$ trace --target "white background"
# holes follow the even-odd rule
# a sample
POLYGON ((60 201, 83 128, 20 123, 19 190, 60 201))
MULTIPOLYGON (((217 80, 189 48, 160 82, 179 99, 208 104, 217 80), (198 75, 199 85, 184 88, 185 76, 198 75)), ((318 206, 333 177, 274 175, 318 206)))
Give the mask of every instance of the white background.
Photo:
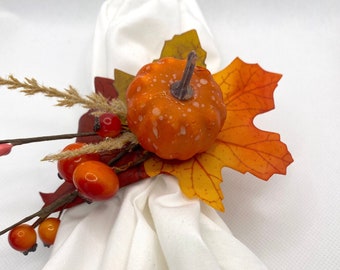
MULTIPOLYGON (((286 176, 275 176, 268 182, 261 181, 250 175, 243 175, 228 169, 223 169, 223 184, 226 212, 221 215, 237 238, 247 245, 271 269, 340 269, 340 168, 339 164, 340 98, 340 2, 335 0, 319 1, 245 1, 208 1, 198 0, 199 4, 216 41, 221 57, 222 68, 238 56, 246 62, 257 62, 266 70, 284 74, 275 93, 276 109, 256 118, 256 125, 262 129, 279 132, 283 140, 289 147, 295 161, 289 168, 286 176)), ((85 93, 93 91, 91 72, 92 41, 96 18, 102 1, 24 1, 0 0, 0 77, 13 74, 19 78, 33 77, 46 85, 62 89, 70 84, 85 93)), ((0 229, 41 208, 38 191, 50 192, 60 184, 56 176, 55 164, 38 162, 44 155, 58 151, 69 142, 62 141, 16 147, 9 156, 0 157, 0 229)), ((69 109, 53 107, 55 101, 44 97, 26 97, 16 92, 11 92, 2 87, 0 91, 0 138, 32 136, 72 132, 76 130, 78 118, 84 111, 79 108, 69 109)), ((6 236, 0 236, 0 267, 6 269, 41 269, 48 257, 50 251, 41 245, 36 252, 26 257, 8 247, 6 236)))

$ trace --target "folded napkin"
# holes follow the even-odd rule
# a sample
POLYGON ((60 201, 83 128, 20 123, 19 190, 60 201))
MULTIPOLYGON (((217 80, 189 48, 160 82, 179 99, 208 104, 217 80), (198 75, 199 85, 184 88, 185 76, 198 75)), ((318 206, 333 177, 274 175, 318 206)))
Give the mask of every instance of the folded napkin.
MULTIPOLYGON (((127 269, 135 270, 162 269, 196 269, 267 269, 260 260, 245 246, 235 238, 215 210, 196 199, 188 199, 182 193, 175 178, 167 175, 160 175, 151 179, 147 179, 121 189, 114 198, 106 201, 83 205, 70 209, 64 214, 56 241, 50 258, 44 268, 45 270, 64 269, 80 270, 88 269, 92 270, 127 269)), ((117 68, 133 74, 143 65, 159 57, 164 40, 190 29, 196 29, 200 37, 203 48, 208 52, 207 65, 212 69, 219 69, 219 59, 210 34, 203 17, 195 1, 191 0, 166 1, 162 0, 111 0, 104 3, 100 12, 95 32, 93 74, 97 76, 113 77, 113 69, 117 68)))
POLYGON ((203 16, 195 0, 113 0, 104 2, 99 15, 94 40, 94 49, 93 76, 113 77, 113 69, 117 68, 135 75, 141 67, 159 57, 165 40, 171 39, 175 35, 189 30, 196 29, 200 38, 203 48, 209 52, 207 58, 206 62, 210 70, 217 71, 220 67, 220 60, 209 30, 206 24, 203 16))

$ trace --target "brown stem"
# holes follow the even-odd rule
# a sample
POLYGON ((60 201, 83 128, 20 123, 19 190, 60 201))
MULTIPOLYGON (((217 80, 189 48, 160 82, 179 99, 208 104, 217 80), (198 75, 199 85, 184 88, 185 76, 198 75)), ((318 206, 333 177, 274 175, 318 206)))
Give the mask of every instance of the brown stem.
POLYGON ((144 151, 142 155, 137 159, 133 161, 128 162, 128 163, 118 167, 112 167, 117 174, 121 173, 131 168, 132 167, 136 166, 147 160, 151 156, 151 152, 145 151, 144 151))
POLYGON ((108 162, 108 164, 110 167, 114 167, 114 164, 120 160, 123 157, 130 152, 136 149, 141 146, 138 144, 129 144, 124 148, 114 157, 108 162))
POLYGON ((79 133, 65 134, 57 135, 43 136, 27 138, 9 139, 4 140, 0 140, 0 144, 9 143, 13 145, 13 146, 36 142, 47 141, 55 140, 68 139, 78 137, 80 137, 93 136, 98 134, 95 132, 85 132, 83 133, 79 133))
POLYGON ((171 94, 176 98, 183 101, 192 98, 193 94, 193 90, 191 86, 190 85, 190 81, 192 77, 196 63, 197 59, 197 55, 195 51, 191 51, 188 56, 187 59, 186 65, 181 80, 173 83, 170 88, 171 94))
POLYGON ((36 226, 40 223, 52 213, 57 209, 70 203, 78 196, 78 192, 79 191, 75 190, 61 197, 50 204, 42 208, 38 211, 35 213, 24 218, 16 223, 1 231, 0 230, 0 235, 1 235, 9 231, 17 226, 26 222, 36 217, 40 217, 39 218, 32 226, 36 226))

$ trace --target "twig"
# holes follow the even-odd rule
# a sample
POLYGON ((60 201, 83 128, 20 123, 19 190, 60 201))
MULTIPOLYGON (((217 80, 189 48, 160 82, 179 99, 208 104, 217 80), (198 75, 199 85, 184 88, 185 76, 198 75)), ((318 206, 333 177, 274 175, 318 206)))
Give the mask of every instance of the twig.
MULTIPOLYGON (((17 226, 26 222, 36 217, 39 217, 38 221, 39 220, 43 220, 47 217, 57 209, 72 202, 78 196, 78 192, 79 191, 75 190, 61 197, 50 204, 44 207, 40 210, 33 214, 26 217, 14 224, 1 231, 0 230, 0 235, 1 235, 9 231, 17 226)), ((35 226, 39 225, 35 223, 35 226)))
POLYGON ((57 135, 43 136, 27 138, 23 138, 11 139, 0 140, 0 144, 7 143, 9 143, 13 145, 13 146, 36 142, 48 141, 55 140, 68 139, 78 137, 94 136, 98 134, 95 132, 86 132, 84 133, 79 133, 63 134, 57 135))
POLYGON ((140 146, 139 144, 129 144, 128 146, 123 149, 114 157, 108 162, 108 165, 111 167, 124 156, 128 153, 132 151, 140 146))
POLYGON ((112 167, 114 171, 118 174, 123 172, 131 168, 132 167, 136 166, 142 163, 148 159, 151 155, 151 152, 145 151, 144 151, 141 157, 140 157, 136 160, 129 162, 121 166, 117 167, 112 167))

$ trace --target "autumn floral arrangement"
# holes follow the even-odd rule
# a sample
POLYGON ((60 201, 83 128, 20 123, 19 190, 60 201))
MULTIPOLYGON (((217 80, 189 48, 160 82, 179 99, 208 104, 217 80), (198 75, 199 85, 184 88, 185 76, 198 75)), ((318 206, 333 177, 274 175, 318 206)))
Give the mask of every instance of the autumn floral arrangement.
POLYGON ((43 160, 57 161, 58 177, 64 180, 58 189, 52 193, 39 193, 44 203, 41 209, 1 231, 1 235, 8 232, 8 241, 13 248, 26 254, 36 249, 37 233, 46 247, 54 243, 63 210, 80 204, 109 199, 121 188, 137 181, 163 173, 174 175, 178 179, 182 192, 189 198, 197 197, 217 210, 223 211, 221 184, 222 180, 221 171, 222 167, 229 167, 243 173, 248 172, 263 180, 268 180, 274 173, 285 174, 287 167, 293 160, 285 144, 281 142, 279 134, 258 129, 253 123, 254 116, 274 109, 273 93, 282 75, 265 71, 258 64, 248 64, 237 58, 228 66, 215 74, 211 74, 205 64, 206 53, 201 47, 196 31, 191 30, 166 41, 159 59, 142 67, 135 76, 119 70, 114 71, 115 79, 95 77, 95 93, 83 97, 71 86, 63 91, 41 85, 34 79, 19 80, 13 76, 6 78, 0 78, 0 84, 11 90, 18 90, 28 95, 41 94, 59 99, 57 105, 69 107, 79 105, 89 110, 79 120, 78 133, 0 141, 0 155, 9 154, 13 146, 40 141, 72 138, 76 138, 76 142, 67 145, 62 152, 44 157, 43 160), (60 213, 55 217, 51 217, 51 213, 60 213), (35 218, 32 224, 27 223, 35 218))

